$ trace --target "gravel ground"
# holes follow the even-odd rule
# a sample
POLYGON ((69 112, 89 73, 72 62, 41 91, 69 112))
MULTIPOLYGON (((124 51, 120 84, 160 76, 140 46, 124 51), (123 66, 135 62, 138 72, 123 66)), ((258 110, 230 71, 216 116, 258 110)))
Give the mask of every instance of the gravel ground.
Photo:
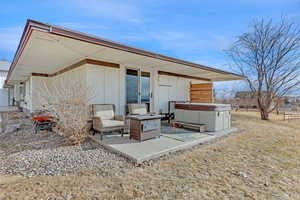
POLYGON ((28 126, 23 126, 17 131, 9 133, 1 134, 0 135, 0 157, 4 155, 4 157, 14 153, 20 152, 26 150, 37 150, 42 149, 55 148, 64 145, 65 141, 64 138, 54 133, 45 131, 42 131, 37 134, 34 134, 31 126, 27 125, 28 126))
POLYGON ((20 175, 28 177, 34 176, 47 175, 53 176, 56 175, 68 175, 72 174, 83 175, 88 175, 107 176, 116 175, 134 167, 134 165, 126 159, 115 154, 109 152, 103 148, 103 147, 88 140, 80 146, 64 146, 64 138, 52 132, 43 131, 36 134, 32 133, 32 128, 27 126, 15 132, 0 135, 0 174, 7 174, 20 175))
POLYGON ((300 136, 299 132, 300 126, 299 120, 288 121, 276 120, 266 121, 259 120, 259 113, 249 112, 233 112, 233 126, 242 129, 242 134, 233 135, 211 144, 180 153, 165 159, 159 160, 148 166, 135 168, 119 176, 108 177, 90 176, 37 176, 30 178, 26 178, 18 176, 0 176, 0 199, 88 199, 117 199, 121 200, 134 199, 218 199, 248 200, 259 199, 277 200, 300 199, 300 136))
POLYGON ((21 175, 30 177, 40 175, 64 175, 74 173, 81 173, 85 171, 84 176, 91 172, 95 175, 102 176, 116 174, 124 172, 125 169, 131 168, 134 166, 125 159, 109 152, 100 147, 89 150, 85 150, 78 146, 73 146, 71 147, 63 147, 51 149, 33 150, 27 150, 10 155, 0 160, 0 174, 10 174, 21 175))

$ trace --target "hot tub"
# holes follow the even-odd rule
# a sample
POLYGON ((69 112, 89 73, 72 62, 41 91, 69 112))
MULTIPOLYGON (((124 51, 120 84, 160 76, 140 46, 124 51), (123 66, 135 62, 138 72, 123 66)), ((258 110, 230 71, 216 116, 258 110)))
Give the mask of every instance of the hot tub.
POLYGON ((207 130, 210 131, 218 131, 226 129, 229 129, 231 126, 231 105, 227 104, 221 104, 199 103, 176 103, 175 106, 175 121, 196 124, 203 124, 207 125, 207 130))

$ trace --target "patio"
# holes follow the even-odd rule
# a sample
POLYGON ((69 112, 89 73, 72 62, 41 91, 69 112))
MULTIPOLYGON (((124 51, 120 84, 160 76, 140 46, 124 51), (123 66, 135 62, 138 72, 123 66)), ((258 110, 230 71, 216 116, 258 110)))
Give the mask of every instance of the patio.
POLYGON ((176 151, 181 150, 192 147, 199 144, 203 144, 211 141, 219 137, 221 137, 230 133, 238 131, 238 128, 232 128, 221 131, 215 132, 204 132, 202 133, 180 128, 176 128, 172 127, 165 123, 162 123, 161 128, 161 136, 153 139, 147 140, 140 142, 136 140, 130 139, 128 134, 125 134, 123 138, 118 134, 106 134, 101 142, 99 133, 90 137, 111 151, 120 154, 136 163, 141 163, 148 160, 154 159, 159 157, 176 151))

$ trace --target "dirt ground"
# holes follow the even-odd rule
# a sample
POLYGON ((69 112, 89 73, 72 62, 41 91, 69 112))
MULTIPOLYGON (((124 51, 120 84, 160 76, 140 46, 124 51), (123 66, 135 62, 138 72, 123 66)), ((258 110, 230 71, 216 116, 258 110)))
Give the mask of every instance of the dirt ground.
POLYGON ((300 199, 300 120, 287 122, 275 117, 270 121, 260 121, 256 112, 239 112, 233 114, 233 126, 239 127, 242 132, 223 139, 211 144, 188 150, 156 161, 150 166, 139 167, 119 176, 109 177, 83 176, 50 176, 26 178, 13 176, 0 176, 0 199, 122 199, 248 199, 300 199))

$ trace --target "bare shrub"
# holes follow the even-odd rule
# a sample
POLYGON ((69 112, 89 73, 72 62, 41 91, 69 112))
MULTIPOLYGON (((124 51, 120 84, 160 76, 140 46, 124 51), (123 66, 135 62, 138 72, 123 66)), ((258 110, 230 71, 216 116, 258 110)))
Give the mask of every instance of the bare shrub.
POLYGON ((60 79, 49 83, 50 82, 43 81, 40 91, 38 91, 38 96, 41 108, 40 109, 49 113, 55 119, 56 123, 56 132, 61 135, 66 137, 71 144, 81 144, 86 138, 88 134, 89 128, 88 126, 89 112, 88 102, 93 98, 93 94, 92 89, 86 86, 86 84, 79 81, 68 79, 60 79))

